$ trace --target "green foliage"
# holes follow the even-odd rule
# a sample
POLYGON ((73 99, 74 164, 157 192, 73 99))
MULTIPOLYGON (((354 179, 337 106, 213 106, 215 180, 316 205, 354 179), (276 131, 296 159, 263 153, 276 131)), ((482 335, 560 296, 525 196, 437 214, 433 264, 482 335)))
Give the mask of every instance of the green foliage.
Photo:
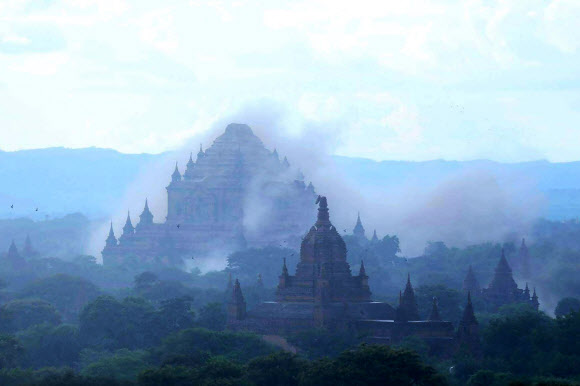
POLYGON ((99 378, 111 377, 118 380, 125 380, 130 381, 136 379, 138 374, 147 369, 149 365, 149 354, 145 351, 138 350, 136 351, 131 351, 127 349, 121 349, 110 355, 102 358, 88 365, 81 371, 81 375, 86 377, 99 378))
POLYGON ((288 342, 299 348, 308 358, 319 358, 327 356, 334 356, 354 346, 359 342, 356 336, 350 333, 340 332, 332 332, 325 329, 315 329, 298 332, 288 336, 288 342))
POLYGON ((265 386, 274 385, 287 386, 298 385, 299 377, 300 373, 304 370, 308 362, 291 353, 285 352, 277 352, 264 357, 260 357, 253 359, 248 363, 247 370, 247 379, 253 384, 257 386, 265 386))
POLYGON ((159 279, 157 275, 150 271, 146 271, 136 276, 135 275, 134 284, 134 288, 138 291, 143 291, 151 288, 158 283, 159 279))
POLYGON ((557 305, 555 311, 555 316, 559 317, 563 316, 572 312, 580 312, 580 299, 571 297, 567 297, 560 300, 557 305))
POLYGON ((300 375, 300 385, 428 385, 446 385, 445 377, 440 376, 433 368, 422 363, 416 353, 407 351, 392 349, 385 346, 370 346, 362 345, 357 349, 344 352, 334 360, 325 358, 314 361, 300 375))
POLYGON ((0 336, 0 369, 11 368, 15 367, 21 360, 24 352, 24 350, 19 342, 14 336, 2 334, 0 336))
POLYGON ((80 335, 83 342, 93 347, 104 349, 131 348, 142 347, 150 343, 150 334, 151 320, 155 311, 154 307, 144 299, 138 298, 126 298, 122 302, 110 296, 100 296, 84 308, 79 316, 80 335))
POLYGON ((220 355, 233 359, 243 361, 262 355, 266 355, 276 350, 272 346, 266 343, 256 335, 243 333, 221 332, 212 331, 200 328, 191 328, 172 334, 165 339, 157 350, 157 355, 161 361, 173 357, 178 356, 186 358, 192 355, 199 355, 198 352, 206 352, 213 356, 220 355))
POLYGON ((13 300, 2 306, 1 313, 7 316, 3 317, 4 324, 3 329, 13 332, 26 329, 31 326, 44 323, 53 325, 57 325, 61 323, 61 318, 59 313, 54 306, 45 300, 37 299, 24 299, 20 300, 13 300))
POLYGON ((17 336, 25 351, 25 355, 23 361, 26 366, 37 368, 48 366, 53 366, 57 367, 66 366, 71 366, 77 362, 81 349, 81 345, 78 336, 78 331, 75 326, 65 325, 54 326, 47 324, 42 324, 33 326, 26 330, 19 332, 17 336))
POLYGON ((519 376, 522 375, 531 376, 537 375, 567 377, 580 376, 580 371, 575 365, 580 358, 580 345, 577 338, 580 332, 580 317, 578 313, 572 313, 555 321, 542 313, 526 310, 511 315, 492 320, 483 332, 484 366, 490 370, 500 372, 509 372, 519 376))
POLYGON ((23 298, 38 298, 46 301, 54 305, 62 315, 64 320, 68 322, 75 322, 79 313, 86 304, 101 294, 99 288, 89 281, 82 278, 63 274, 56 275, 37 280, 23 289, 20 296, 23 298))
POLYGON ((196 322, 198 326, 212 330, 220 331, 225 329, 226 325, 227 317, 224 305, 223 303, 212 302, 207 304, 200 309, 198 318, 196 322))

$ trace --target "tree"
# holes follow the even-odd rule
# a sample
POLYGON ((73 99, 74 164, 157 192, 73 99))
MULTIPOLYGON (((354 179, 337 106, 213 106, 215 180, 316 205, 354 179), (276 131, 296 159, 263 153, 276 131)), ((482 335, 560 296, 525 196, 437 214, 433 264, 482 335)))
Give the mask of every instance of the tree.
POLYGON ((134 283, 134 287, 137 291, 141 291, 152 287, 158 283, 159 279, 157 275, 150 271, 146 271, 136 276, 135 275, 134 283))
POLYGON ((567 297, 560 300, 557 305, 555 310, 555 314, 557 317, 561 317, 572 312, 580 312, 580 299, 571 297, 567 297))
POLYGON ((146 299, 130 297, 120 301, 110 296, 100 296, 84 308, 79 318, 80 332, 81 339, 87 344, 97 348, 107 349, 130 348, 138 348, 147 346, 157 341, 157 331, 153 331, 153 320, 158 316, 153 306, 146 299))
POLYGON ((24 354, 24 350, 20 343, 14 336, 1 334, 0 337, 0 369, 16 367, 21 360, 24 354))
POLYGON ((267 386, 272 385, 289 386, 298 385, 300 373, 305 369, 307 362, 294 354, 286 352, 277 352, 264 357, 260 357, 253 359, 249 362, 246 376, 249 381, 257 386, 267 386))
POLYGON ((213 356, 221 355, 234 360, 245 361, 263 355, 267 355, 276 350, 274 347, 266 343, 258 336, 253 334, 212 331, 200 328, 189 328, 191 329, 181 330, 166 337, 156 351, 160 362, 170 358, 179 357, 183 359, 193 356, 196 362, 199 357, 199 353, 204 352, 213 356))
POLYGON ((26 330, 19 332, 17 336, 25 350, 26 354, 23 362, 28 366, 36 368, 52 366, 56 367, 69 366, 77 361, 81 349, 81 345, 78 336, 78 330, 75 326, 66 325, 52 326, 48 324, 42 324, 33 326, 26 330))
POLYGON ((344 385, 349 384, 372 385, 446 385, 446 380, 431 367, 423 364, 416 353, 402 350, 392 349, 386 346, 370 345, 362 345, 355 350, 345 351, 336 360, 323 359, 312 362, 300 376, 301 385, 344 385))
POLYGON ((101 294, 99 288, 89 281, 79 277, 62 274, 52 276, 40 279, 36 281, 24 288, 20 295, 23 298, 37 298, 42 299, 54 305, 59 310, 65 322, 76 322, 77 316, 85 305, 101 294))
POLYGON ((199 314, 197 321, 197 325, 201 327, 213 330, 220 331, 225 329, 227 318, 223 303, 212 302, 207 304, 200 309, 199 314))
POLYGON ((523 310, 523 311, 504 317, 492 320, 483 332, 483 349, 485 362, 490 370, 505 372, 509 371, 517 375, 531 375, 547 373, 551 357, 555 348, 555 340, 556 336, 555 321, 544 314, 533 310, 523 310))
POLYGON ((52 325, 57 325, 61 323, 61 316, 54 306, 45 300, 37 299, 24 299, 20 300, 14 300, 4 305, 0 311, 7 314, 9 324, 6 329, 13 332, 26 329, 31 326, 44 323, 52 325))
POLYGON ((148 358, 149 354, 145 351, 131 351, 127 349, 121 349, 110 355, 90 364, 81 371, 82 376, 98 378, 112 377, 118 380, 132 381, 136 379, 138 374, 145 370, 149 367, 148 358))

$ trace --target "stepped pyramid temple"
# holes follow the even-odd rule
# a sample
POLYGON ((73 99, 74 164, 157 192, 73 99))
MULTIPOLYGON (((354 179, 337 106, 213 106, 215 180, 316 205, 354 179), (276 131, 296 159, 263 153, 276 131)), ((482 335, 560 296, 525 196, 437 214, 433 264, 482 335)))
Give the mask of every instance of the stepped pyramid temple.
POLYGON ((347 261, 347 251, 344 241, 329 219, 329 211, 326 197, 319 197, 318 219, 303 238, 300 249, 300 258, 295 274, 291 275, 284 260, 277 290, 277 300, 261 303, 247 311, 240 283, 236 281, 228 307, 228 328, 237 331, 250 331, 262 334, 283 334, 313 328, 325 328, 331 330, 352 330, 369 337, 369 341, 384 343, 398 342, 407 335, 416 335, 425 339, 431 347, 440 351, 448 349, 455 344, 456 339, 453 326, 451 322, 441 320, 435 298, 429 319, 424 321, 420 318, 410 277, 407 278, 407 284, 397 309, 384 302, 373 302, 363 261, 358 274, 354 276, 347 261))
MULTIPOLYGON (((527 303, 539 310, 539 301, 535 288, 531 295, 527 282, 525 289, 518 288, 517 284, 513 278, 512 271, 508 263, 502 248, 501 256, 494 273, 493 279, 487 288, 480 289, 479 285, 471 266, 470 266, 463 284, 463 290, 475 295, 476 296, 481 296, 487 300, 487 302, 493 305, 494 310, 505 304, 518 303, 527 303)), ((521 245, 525 248, 525 242, 521 245)))
POLYGON ((119 264, 127 259, 156 260, 180 265, 184 258, 200 256, 214 250, 231 251, 247 246, 264 246, 287 241, 290 245, 299 243, 301 233, 309 221, 309 210, 316 197, 312 183, 305 185, 303 173, 291 167, 287 159, 280 160, 277 151, 269 151, 246 124, 230 124, 206 151, 200 147, 195 163, 191 154, 182 175, 177 163, 167 187, 168 211, 165 222, 155 222, 145 197, 145 205, 138 224, 134 226, 128 213, 122 236, 116 239, 112 225, 102 254, 104 264, 119 264))

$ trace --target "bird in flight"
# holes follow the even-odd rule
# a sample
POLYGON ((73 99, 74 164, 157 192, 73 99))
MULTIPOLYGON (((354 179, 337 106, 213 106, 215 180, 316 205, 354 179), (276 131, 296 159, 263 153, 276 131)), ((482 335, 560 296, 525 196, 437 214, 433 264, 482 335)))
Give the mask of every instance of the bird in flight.
POLYGON ((38 211, 38 208, 36 208, 35 211, 38 211))
POLYGON ((180 224, 177 224, 177 228, 180 228, 180 224))
POLYGON ((12 203, 11 208, 12 210, 14 206, 14 205, 12 203))

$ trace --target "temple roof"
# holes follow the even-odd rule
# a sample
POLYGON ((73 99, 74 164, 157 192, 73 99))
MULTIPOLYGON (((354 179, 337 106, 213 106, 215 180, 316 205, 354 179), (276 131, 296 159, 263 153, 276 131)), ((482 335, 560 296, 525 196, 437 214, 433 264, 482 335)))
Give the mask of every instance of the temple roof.
POLYGON ((471 265, 470 265, 467 273, 465 278, 463 282, 463 290, 466 291, 472 291, 474 292, 479 290, 480 289, 479 284, 476 278, 471 265))
POLYGON ((474 314, 474 310, 472 305, 470 292, 468 292, 467 304, 464 310, 462 320, 461 318, 461 323, 465 325, 476 324, 478 324, 477 320, 474 314))
POLYGON ((517 285, 514 280, 512 275, 512 271, 506 259, 504 250, 502 247, 501 257, 495 270, 494 276, 489 286, 489 290, 496 292, 513 292, 517 289, 517 285))
POLYGON ((361 236, 364 237, 365 235, 365 230, 362 224, 360 217, 360 211, 357 216, 357 221, 355 226, 353 230, 353 234, 357 236, 361 236))

